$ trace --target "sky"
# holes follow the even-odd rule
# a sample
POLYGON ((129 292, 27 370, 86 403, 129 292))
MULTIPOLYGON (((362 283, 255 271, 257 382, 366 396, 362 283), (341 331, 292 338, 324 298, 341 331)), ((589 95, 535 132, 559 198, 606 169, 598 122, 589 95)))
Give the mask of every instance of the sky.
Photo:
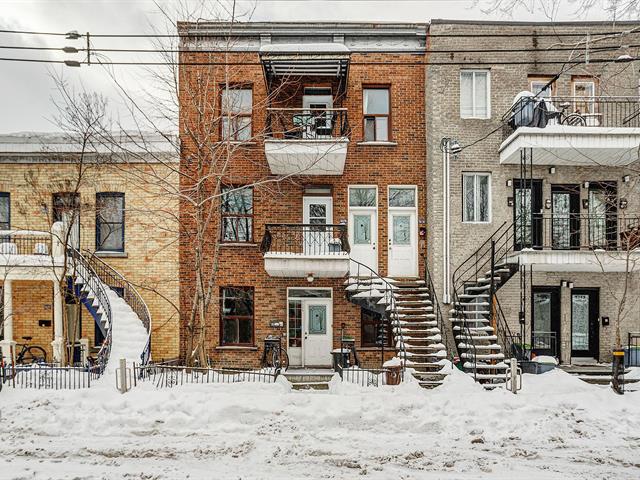
MULTIPOLYGON (((484 11, 493 0, 335 0, 331 1, 301 0, 239 0, 238 11, 247 13, 255 21, 393 21, 426 22, 434 18, 488 20, 546 21, 553 20, 607 20, 608 16, 602 3, 591 9, 587 17, 576 15, 576 0, 520 0, 523 5, 511 14, 484 11)), ((125 103, 112 80, 100 66, 84 66, 77 68, 41 63, 23 63, 0 61, 0 133, 28 131, 60 131, 60 126, 56 123, 57 111, 53 101, 59 100, 59 94, 51 77, 52 73, 60 74, 73 88, 102 93, 109 99, 109 109, 115 120, 127 124, 125 103)), ((168 31, 170 24, 153 0, 0 0, 0 29, 55 32, 66 32, 73 30, 95 34, 145 34, 168 31)), ((63 47, 68 46, 83 47, 83 40, 66 40, 62 37, 0 33, 0 47, 12 46, 63 47)), ((113 71, 128 90, 135 92, 149 84, 149 74, 142 67, 118 67, 113 71)), ((83 54, 67 54, 55 51, 35 51, 0 48, 0 58, 74 59, 83 60, 83 54)), ((94 48, 150 48, 149 39, 109 39, 94 39, 94 48)), ((173 11, 184 3, 191 10, 200 3, 195 0, 157 0, 162 8, 173 11)), ((110 54, 111 60, 138 61, 150 54, 110 54)))

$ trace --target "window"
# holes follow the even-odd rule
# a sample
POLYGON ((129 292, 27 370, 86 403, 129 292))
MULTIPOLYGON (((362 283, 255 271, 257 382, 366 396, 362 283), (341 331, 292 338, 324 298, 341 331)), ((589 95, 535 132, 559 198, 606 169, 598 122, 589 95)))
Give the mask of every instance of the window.
POLYGON ((364 309, 361 309, 361 347, 380 347, 380 337, 381 330, 383 327, 385 331, 385 346, 391 346, 392 344, 391 330, 388 323, 383 323, 381 315, 379 313, 364 309))
POLYGON ((576 113, 587 114, 596 114, 596 104, 595 100, 596 90, 596 83, 593 78, 585 77, 574 77, 572 80, 572 94, 574 98, 574 110, 576 113))
POLYGON ((223 287, 221 290, 221 345, 253 345, 254 315, 254 293, 252 287, 223 287))
POLYGON ((6 192, 0 192, 0 230, 10 230, 10 194, 6 192))
POLYGON ((529 77, 529 90, 535 95, 539 98, 543 98, 547 99, 552 97, 554 93, 555 83, 548 85, 548 83, 553 79, 550 77, 529 77))
POLYGON ((124 236, 125 232, 124 215, 124 193, 118 193, 108 192, 108 193, 96 193, 96 249, 102 251, 107 251, 124 252, 124 236))
POLYGON ((486 223, 490 222, 490 205, 491 201, 490 194, 490 174, 466 173, 463 176, 463 222, 467 222, 486 223))
POLYGON ((252 89, 248 88, 225 88, 222 92, 221 106, 222 114, 222 140, 243 141, 248 141, 251 137, 252 94, 252 89))
POLYGON ((78 216, 80 208, 80 196, 78 193, 70 192, 53 193, 53 218, 54 222, 63 221, 67 221, 72 214, 74 218, 78 216))
POLYGON ((460 112, 461 118, 471 118, 486 119, 490 118, 490 75, 488 70, 462 70, 460 76, 460 112))
POLYGON ((377 191, 375 187, 349 187, 349 207, 377 207, 377 191))
POLYGON ((416 197, 416 191, 415 187, 389 187, 389 198, 388 202, 390 207, 396 207, 415 208, 416 204, 415 195, 416 197))
POLYGON ((389 141, 390 137, 390 123, 389 119, 390 115, 389 92, 389 88, 385 87, 380 87, 376 88, 364 88, 363 93, 364 127, 364 141, 389 141))
POLYGON ((223 189, 222 202, 222 242, 253 242, 253 188, 240 188, 226 187, 223 189))

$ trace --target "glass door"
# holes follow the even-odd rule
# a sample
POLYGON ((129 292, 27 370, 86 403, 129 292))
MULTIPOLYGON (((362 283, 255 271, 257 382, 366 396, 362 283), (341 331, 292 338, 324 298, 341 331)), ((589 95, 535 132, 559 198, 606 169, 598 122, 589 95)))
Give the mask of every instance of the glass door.
POLYGON ((577 289, 573 289, 571 296, 571 320, 572 332, 571 336, 572 350, 571 357, 592 357, 597 359, 599 355, 599 324, 598 320, 599 312, 599 298, 597 290, 577 289))
POLYGON ((303 228, 303 253, 306 255, 326 255, 331 252, 330 243, 332 240, 332 233, 330 228, 326 226, 333 222, 332 197, 311 197, 305 196, 303 202, 303 221, 305 225, 303 228))
POLYGON ((556 357, 560 356, 558 340, 560 337, 560 290, 556 287, 533 287, 532 297, 531 349, 537 355, 547 355, 556 357))
POLYGON ((525 180, 515 179, 514 184, 514 246, 516 250, 521 250, 524 248, 542 248, 543 221, 542 216, 542 180, 525 180))
POLYGON ((600 249, 606 249, 615 248, 617 237, 617 185, 613 182, 601 182, 590 184, 589 191, 589 240, 591 248, 600 249))
POLYGON ((580 246, 580 185, 553 185, 552 190, 552 249, 578 249, 580 246))

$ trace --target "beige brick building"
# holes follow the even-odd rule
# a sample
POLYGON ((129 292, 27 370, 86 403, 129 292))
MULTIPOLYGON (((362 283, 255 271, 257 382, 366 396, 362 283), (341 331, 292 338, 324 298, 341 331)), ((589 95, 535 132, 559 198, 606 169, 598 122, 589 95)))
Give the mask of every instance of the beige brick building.
MULTIPOLYGON (((4 251, 0 288, 4 289, 3 304, 11 304, 11 315, 4 315, 5 334, 7 322, 11 321, 13 340, 22 344, 24 336, 33 338, 27 342, 44 348, 49 359, 53 357, 54 323, 56 299, 54 282, 50 280, 27 280, 31 276, 46 276, 46 270, 55 271, 54 263, 40 259, 42 266, 35 268, 10 262, 22 254, 32 257, 34 252, 52 254, 55 247, 48 235, 54 222, 61 220, 71 194, 76 193, 79 225, 68 240, 86 255, 93 254, 118 272, 137 289, 148 307, 152 320, 151 339, 152 359, 171 358, 178 356, 178 333, 177 230, 175 218, 177 200, 166 187, 177 182, 177 177, 172 171, 171 164, 177 161, 170 145, 161 138, 146 138, 149 152, 139 151, 129 156, 109 154, 106 148, 95 147, 79 161, 79 147, 73 140, 61 135, 18 134, 0 136, 0 227, 4 251)), ((101 340, 101 334, 88 309, 80 307, 81 328, 77 336, 87 342, 90 354, 101 340)), ((136 138, 122 144, 123 148, 135 148, 136 138)))

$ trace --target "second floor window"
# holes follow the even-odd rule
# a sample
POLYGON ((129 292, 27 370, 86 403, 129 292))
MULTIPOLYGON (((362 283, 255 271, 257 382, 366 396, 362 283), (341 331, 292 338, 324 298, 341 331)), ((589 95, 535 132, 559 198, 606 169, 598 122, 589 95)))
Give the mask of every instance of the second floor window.
POLYGON ((469 118, 486 119, 490 118, 490 76, 488 70, 462 70, 460 76, 460 112, 461 118, 469 118))
POLYGON ((124 252, 124 234, 125 230, 124 221, 124 193, 107 192, 109 193, 96 193, 96 249, 102 251, 107 251, 124 252))
POLYGON ((390 123, 389 119, 390 115, 389 88, 364 88, 363 93, 364 133, 364 141, 389 141, 390 137, 390 123))
POLYGON ((490 175, 485 173, 463 173, 463 222, 478 223, 486 223, 490 222, 490 175))
POLYGON ((253 242, 253 189, 249 187, 243 188, 226 187, 223 189, 221 210, 222 212, 222 242, 253 242))
POLYGON ((552 79, 551 77, 529 77, 529 90, 535 95, 539 98, 543 98, 547 99, 552 97, 554 93, 554 82, 550 86, 549 83, 552 79))
POLYGON ((222 140, 246 141, 251 139, 252 89, 248 88, 226 88, 222 90, 221 106, 222 120, 221 118, 222 132, 222 140))
POLYGON ((596 90, 596 83, 593 78, 585 77, 574 77, 572 80, 572 95, 574 98, 574 111, 583 114, 596 114, 596 104, 595 100, 596 90))
POLYGON ((0 230, 10 230, 10 194, 6 192, 0 192, 0 230))

